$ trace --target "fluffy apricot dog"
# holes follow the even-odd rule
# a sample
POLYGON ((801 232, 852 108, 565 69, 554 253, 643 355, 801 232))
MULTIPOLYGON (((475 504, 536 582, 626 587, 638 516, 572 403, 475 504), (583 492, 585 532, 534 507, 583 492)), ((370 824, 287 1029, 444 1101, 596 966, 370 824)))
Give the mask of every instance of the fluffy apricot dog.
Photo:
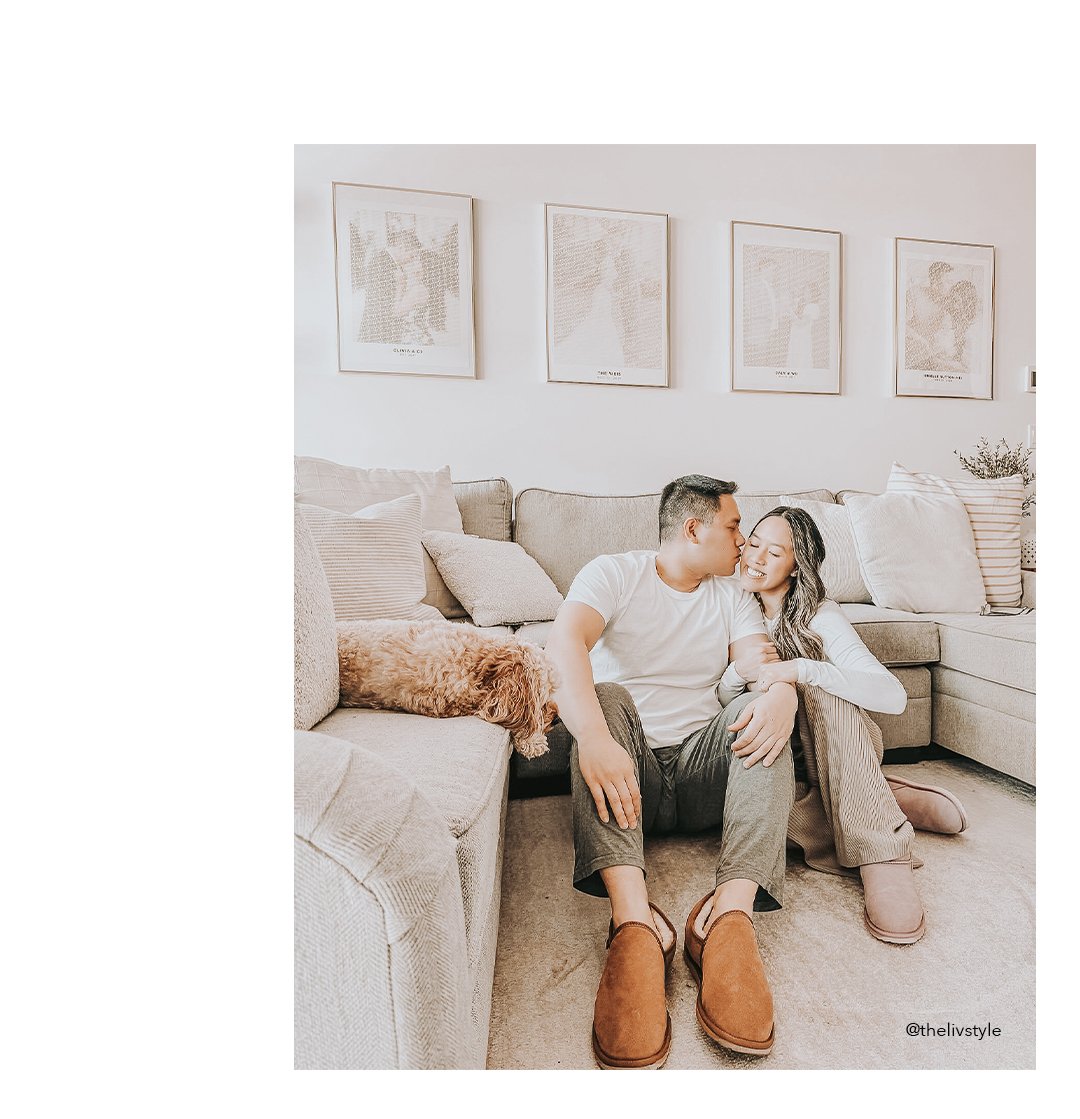
POLYGON ((545 735, 558 713, 552 699, 557 683, 554 667, 538 645, 484 633, 466 623, 389 621, 339 623, 340 705, 399 710, 435 717, 474 716, 509 729, 515 749, 528 759, 544 754, 548 748, 545 735))

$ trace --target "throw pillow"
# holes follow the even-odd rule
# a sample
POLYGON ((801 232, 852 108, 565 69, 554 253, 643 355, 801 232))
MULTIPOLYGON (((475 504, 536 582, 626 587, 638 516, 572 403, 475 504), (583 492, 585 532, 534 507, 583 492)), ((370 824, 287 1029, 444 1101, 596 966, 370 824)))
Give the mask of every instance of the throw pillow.
POLYGON ((509 729, 515 750, 527 757, 538 757, 549 750, 545 734, 558 713, 553 700, 556 684, 555 668, 539 646, 485 633, 470 625, 439 621, 433 623, 381 622, 347 623, 338 627, 341 705, 400 710, 438 718, 474 716, 509 729))
POLYGON ((810 514, 821 532, 825 545, 826 555, 821 574, 829 597, 838 602, 868 603, 872 600, 860 572, 858 555, 852 530, 849 510, 845 506, 819 501, 807 500, 794 495, 782 495, 777 503, 804 510, 810 514))
POLYGON ((973 533, 976 551, 985 589, 985 601, 993 606, 1017 606, 1022 600, 1021 563, 1021 516, 1025 491, 1022 477, 1017 475, 996 479, 949 479, 930 473, 913 472, 894 461, 887 485, 887 492, 910 493, 946 493, 958 497, 965 505, 973 533))
POLYGON ((426 592, 421 541, 420 497, 412 494, 346 515, 318 506, 303 504, 299 506, 314 539, 329 585, 337 621, 383 618, 410 619, 438 619, 442 617, 436 608, 420 603, 426 592))
POLYGON ((850 494, 846 499, 863 577, 876 606, 915 612, 978 612, 986 601, 970 523, 963 502, 953 495, 929 495, 888 492, 877 496, 850 494))
MULTIPOLYGON (((414 493, 420 496, 422 529, 463 533, 463 526, 460 511, 454 496, 449 467, 432 472, 398 469, 352 467, 317 458, 297 456, 294 460, 294 492, 296 501, 350 514, 363 508, 414 493)), ((465 617, 465 611, 445 585, 429 556, 422 552, 426 584, 425 603, 437 607, 444 617, 465 617)))
POLYGON ((564 600, 556 586, 535 560, 518 543, 490 540, 479 537, 443 532, 425 532, 421 540, 450 590, 465 607, 477 626, 514 625, 526 622, 552 620, 564 600))

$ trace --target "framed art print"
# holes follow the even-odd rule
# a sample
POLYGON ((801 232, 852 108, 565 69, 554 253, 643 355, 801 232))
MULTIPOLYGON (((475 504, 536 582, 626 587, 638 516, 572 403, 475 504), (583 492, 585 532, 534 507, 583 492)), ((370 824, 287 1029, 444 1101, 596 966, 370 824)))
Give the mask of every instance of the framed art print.
POLYGON ((732 261, 731 362, 733 391, 781 392, 840 394, 841 388, 842 240, 840 232, 732 221, 732 261))
POLYGON ((992 245, 938 242, 909 238, 895 239, 894 308, 895 396, 948 397, 991 400, 993 396, 993 359, 995 251, 992 245))
POLYGON ((473 199, 467 196, 334 182, 333 189, 339 368, 341 372, 404 373, 437 376, 476 377, 473 297, 473 199))
POLYGON ((547 348, 549 381, 665 387, 669 384, 668 259, 668 215, 593 209, 548 204, 545 209, 547 258, 547 348))

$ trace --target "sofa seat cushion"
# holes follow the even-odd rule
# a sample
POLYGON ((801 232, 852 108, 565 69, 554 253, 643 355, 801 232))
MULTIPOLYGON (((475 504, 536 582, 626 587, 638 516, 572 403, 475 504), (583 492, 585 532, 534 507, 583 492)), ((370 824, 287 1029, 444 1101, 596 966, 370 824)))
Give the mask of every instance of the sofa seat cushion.
POLYGON ((451 835, 459 837, 473 825, 499 786, 509 761, 509 731, 474 717, 435 719, 403 712, 339 707, 312 729, 358 745, 377 754, 383 762, 401 772, 443 816, 451 835))
POLYGON ((870 605, 842 603, 841 609, 871 653, 883 664, 889 667, 932 663, 939 659, 939 643, 938 626, 926 616, 899 610, 887 609, 870 605))
POLYGON ((492 905, 498 907, 503 827, 511 748, 508 730, 473 717, 435 719, 406 713, 354 708, 338 708, 313 729, 363 747, 401 774, 440 814, 455 843, 464 909, 472 990, 476 986, 488 961, 492 905))
POLYGON ((527 623, 515 629, 515 636, 522 641, 527 641, 544 647, 552 629, 553 621, 527 623))
POLYGON ((940 664, 973 677, 1031 693, 1035 693, 1035 619, 1033 614, 1008 617, 1000 617, 963 614, 938 614, 930 616, 938 623, 940 637, 940 664))

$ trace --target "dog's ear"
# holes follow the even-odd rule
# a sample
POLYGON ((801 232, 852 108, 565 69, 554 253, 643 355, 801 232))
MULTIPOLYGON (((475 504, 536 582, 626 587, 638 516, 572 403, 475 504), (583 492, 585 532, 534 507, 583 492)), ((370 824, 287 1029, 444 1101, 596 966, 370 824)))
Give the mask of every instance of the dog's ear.
POLYGON ((554 672, 545 654, 536 646, 514 642, 505 646, 494 670, 494 677, 486 700, 484 717, 510 729, 516 751, 527 757, 541 756, 548 748, 545 733, 553 720, 554 672))

